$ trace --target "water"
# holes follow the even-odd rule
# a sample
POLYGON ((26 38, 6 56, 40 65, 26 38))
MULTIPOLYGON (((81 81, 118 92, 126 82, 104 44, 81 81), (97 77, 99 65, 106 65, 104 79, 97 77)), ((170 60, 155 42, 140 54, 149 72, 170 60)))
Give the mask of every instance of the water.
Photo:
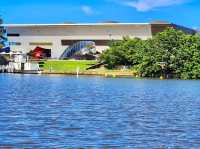
POLYGON ((80 148, 87 149, 129 149, 158 148, 156 149, 200 148, 200 81, 181 81, 171 80, 165 81, 151 80, 118 79, 95 77, 82 77, 78 78, 70 76, 48 76, 26 75, 14 75, 0 74, 0 149, 11 148, 37 148, 76 149, 80 148))

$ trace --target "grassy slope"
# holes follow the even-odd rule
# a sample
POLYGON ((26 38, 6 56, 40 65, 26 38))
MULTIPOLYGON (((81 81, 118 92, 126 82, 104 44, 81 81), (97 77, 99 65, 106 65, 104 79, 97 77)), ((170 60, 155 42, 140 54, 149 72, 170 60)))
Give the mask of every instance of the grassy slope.
POLYGON ((78 67, 80 71, 85 71, 86 69, 87 68, 92 65, 98 63, 95 61, 81 60, 81 61, 65 60, 58 60, 60 61, 53 60, 49 60, 45 62, 44 69, 46 71, 52 70, 52 72, 63 72, 61 73, 68 72, 76 72, 76 71, 78 67))
POLYGON ((85 69, 92 65, 97 63, 97 61, 91 61, 83 60, 79 61, 67 60, 47 60, 49 61, 45 61, 44 69, 44 73, 49 73, 72 74, 76 74, 77 69, 78 67, 80 71, 79 72, 86 75, 96 75, 111 76, 135 76, 135 72, 134 71, 129 69, 121 70, 109 70, 105 68, 94 69, 90 70, 87 70, 85 69))

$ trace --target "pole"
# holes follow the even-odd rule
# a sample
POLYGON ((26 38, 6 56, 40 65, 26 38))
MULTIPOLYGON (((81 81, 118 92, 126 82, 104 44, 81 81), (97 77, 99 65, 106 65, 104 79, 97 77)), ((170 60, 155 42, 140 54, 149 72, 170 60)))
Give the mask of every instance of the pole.
POLYGON ((77 74, 77 79, 79 76, 79 72, 80 68, 78 66, 76 70, 77 74))

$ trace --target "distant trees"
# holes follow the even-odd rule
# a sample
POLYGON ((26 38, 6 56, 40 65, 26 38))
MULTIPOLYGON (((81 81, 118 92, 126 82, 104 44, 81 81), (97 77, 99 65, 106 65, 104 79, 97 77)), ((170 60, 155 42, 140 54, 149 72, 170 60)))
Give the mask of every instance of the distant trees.
POLYGON ((101 55, 100 59, 105 62, 106 66, 111 69, 116 67, 118 65, 124 65, 129 66, 133 69, 137 71, 139 76, 144 77, 158 77, 162 75, 166 77, 173 77, 183 79, 200 79, 200 35, 190 35, 186 34, 181 31, 176 30, 172 28, 169 28, 164 31, 156 35, 151 39, 143 40, 136 38, 132 39, 132 38, 125 37, 122 41, 119 41, 111 43, 110 48, 101 55))

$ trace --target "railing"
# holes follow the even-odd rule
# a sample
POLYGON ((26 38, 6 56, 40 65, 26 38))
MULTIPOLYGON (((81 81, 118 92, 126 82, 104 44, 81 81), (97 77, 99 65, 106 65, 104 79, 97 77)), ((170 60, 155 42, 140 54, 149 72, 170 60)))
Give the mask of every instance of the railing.
POLYGON ((91 46, 95 46, 95 42, 91 41, 80 41, 76 43, 66 49, 60 57, 60 59, 67 59, 71 57, 77 52, 83 50, 81 49, 86 49, 86 50, 88 49, 89 50, 91 46))
POLYGON ((14 66, 12 65, 0 65, 0 73, 7 73, 8 72, 9 73, 13 73, 14 71, 14 66))

